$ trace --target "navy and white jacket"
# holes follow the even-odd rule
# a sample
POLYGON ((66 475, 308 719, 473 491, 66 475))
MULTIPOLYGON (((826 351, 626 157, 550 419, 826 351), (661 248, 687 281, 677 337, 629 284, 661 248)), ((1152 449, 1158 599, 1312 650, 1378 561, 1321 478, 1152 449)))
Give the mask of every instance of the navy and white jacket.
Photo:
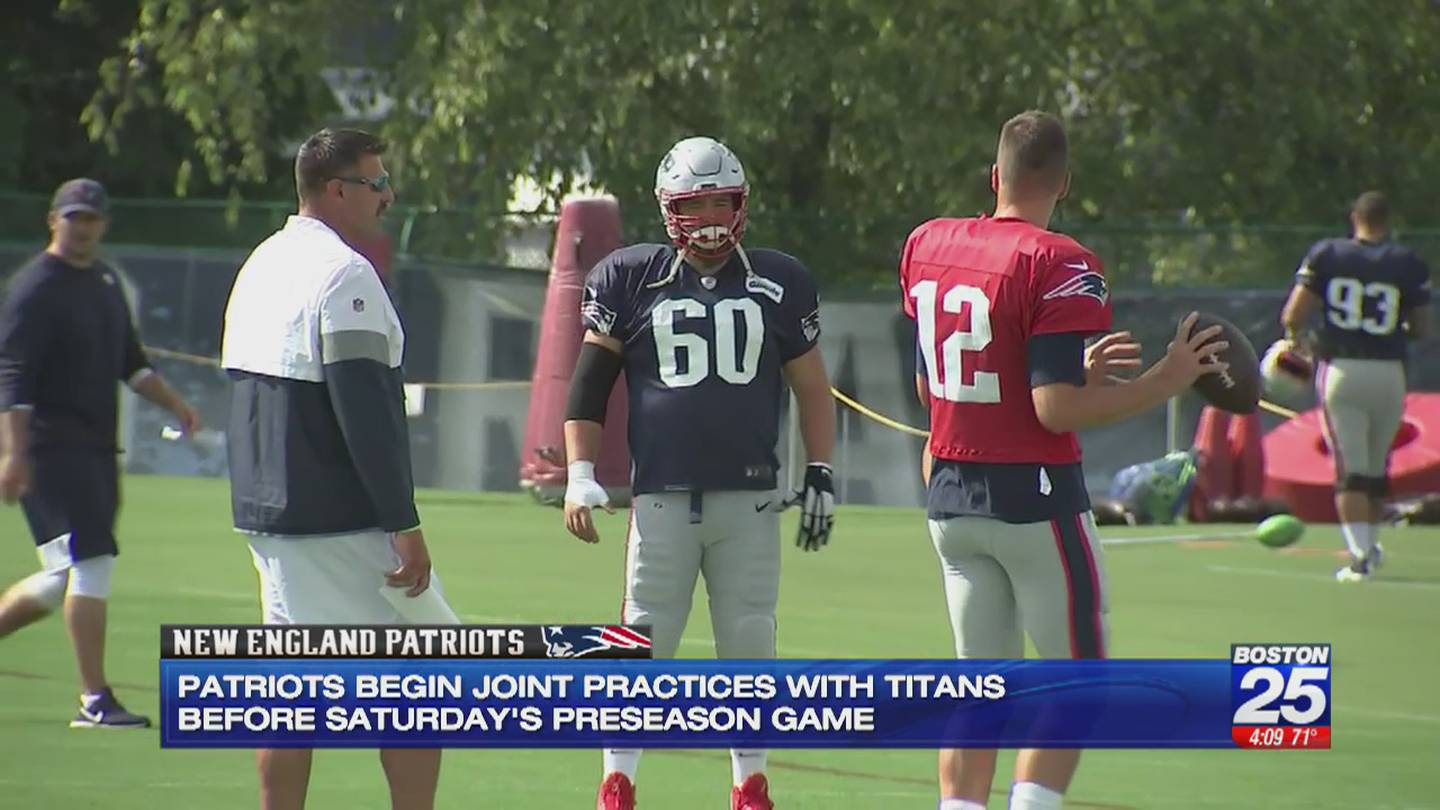
POLYGON ((233 381, 228 443, 234 524, 240 531, 291 536, 327 535, 378 529, 393 533, 418 527, 402 385, 405 336, 397 312, 373 265, 318 219, 292 215, 283 228, 255 248, 237 276, 226 310, 221 363, 233 381))

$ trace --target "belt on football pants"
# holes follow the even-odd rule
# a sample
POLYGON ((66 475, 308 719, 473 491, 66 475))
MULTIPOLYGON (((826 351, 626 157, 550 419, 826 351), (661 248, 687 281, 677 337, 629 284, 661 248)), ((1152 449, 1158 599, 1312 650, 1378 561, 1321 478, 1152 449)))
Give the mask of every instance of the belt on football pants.
POLYGON ((692 490, 690 493, 690 511, 689 520, 690 524, 698 524, 702 523, 703 513, 703 492, 698 490, 692 490))

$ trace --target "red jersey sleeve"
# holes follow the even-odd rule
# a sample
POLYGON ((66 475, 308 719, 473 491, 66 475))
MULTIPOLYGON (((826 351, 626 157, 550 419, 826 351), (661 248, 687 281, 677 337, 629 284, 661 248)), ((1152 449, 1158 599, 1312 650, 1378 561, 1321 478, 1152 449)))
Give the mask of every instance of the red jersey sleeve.
POLYGON ((1088 251, 1037 255, 1032 284, 1034 301, 1030 335, 1066 333, 1096 334, 1111 331, 1113 312, 1103 266, 1097 256, 1088 251))
POLYGON ((910 293, 910 261, 915 244, 925 226, 923 225, 916 229, 908 236, 900 257, 899 268, 899 281, 903 310, 906 316, 912 320, 916 318, 915 302, 910 293))

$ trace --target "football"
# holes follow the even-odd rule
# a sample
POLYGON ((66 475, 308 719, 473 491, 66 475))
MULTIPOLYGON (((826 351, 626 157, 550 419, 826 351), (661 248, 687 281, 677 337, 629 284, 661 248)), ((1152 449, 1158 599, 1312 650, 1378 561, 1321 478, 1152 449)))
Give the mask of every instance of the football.
POLYGON ((1282 514, 1272 516, 1259 524, 1255 530, 1255 537, 1263 545, 1273 548, 1278 548, 1290 545, 1299 540, 1305 529, 1303 522, 1289 514, 1282 514))
POLYGON ((1216 356, 1230 367, 1224 373, 1206 373, 1196 380, 1193 387, 1209 404, 1226 412, 1243 415, 1254 413, 1260 401, 1262 379, 1257 355, 1253 345, 1241 330, 1226 320, 1214 315, 1201 313, 1194 326, 1197 332, 1214 325, 1222 326, 1220 338, 1230 345, 1216 356))

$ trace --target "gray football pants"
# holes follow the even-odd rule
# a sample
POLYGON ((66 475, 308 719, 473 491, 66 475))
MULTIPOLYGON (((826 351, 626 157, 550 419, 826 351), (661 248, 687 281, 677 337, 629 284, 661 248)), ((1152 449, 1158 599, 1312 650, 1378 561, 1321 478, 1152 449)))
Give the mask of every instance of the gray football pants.
POLYGON ((1390 450, 1402 421, 1406 384, 1403 362, 1395 360, 1337 358, 1321 364, 1317 372, 1316 385, 1323 404, 1323 428, 1335 462, 1337 482, 1344 489, 1348 479, 1360 478, 1383 479, 1387 475, 1390 450))
POLYGON ((1048 522, 1014 524, 983 517, 961 517, 929 522, 930 533, 941 562, 947 604, 958 658, 989 659, 1016 659, 1024 657, 1024 634, 1029 635, 1040 658, 1105 659, 1108 646, 1108 595, 1102 550, 1092 515, 1087 512, 1048 522))
POLYGON ((776 619, 780 572, 779 514, 770 507, 779 497, 768 491, 703 492, 697 522, 693 521, 691 493, 643 494, 634 498, 626 552, 626 584, 622 616, 626 623, 651 625, 655 658, 674 658, 691 609, 697 576, 705 576, 717 658, 774 658, 776 653, 776 619))

